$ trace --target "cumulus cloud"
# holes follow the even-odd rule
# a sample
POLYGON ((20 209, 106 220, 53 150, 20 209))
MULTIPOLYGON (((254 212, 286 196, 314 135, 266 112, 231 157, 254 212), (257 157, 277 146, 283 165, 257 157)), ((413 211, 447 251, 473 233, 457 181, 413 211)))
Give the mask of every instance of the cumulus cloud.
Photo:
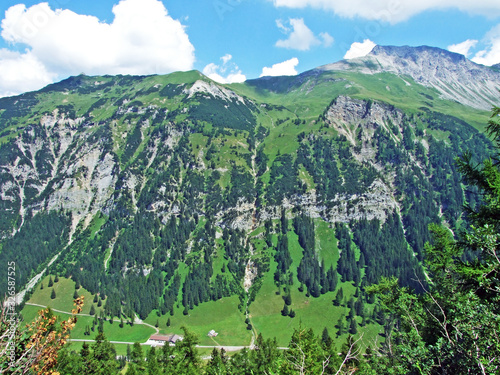
POLYGON ((240 83, 245 81, 246 77, 241 71, 235 63, 231 62, 233 55, 227 54, 220 58, 222 61, 222 65, 218 65, 214 63, 211 63, 205 66, 203 70, 203 74, 215 81, 219 83, 225 84, 234 83, 240 83), (227 76, 223 76, 224 73, 227 76))
POLYGON ((23 92, 32 91, 40 88, 52 83, 56 75, 47 71, 46 67, 30 52, 21 53, 8 50, 9 49, 0 49, 0 97, 16 95, 23 92))
POLYGON ((366 39, 362 42, 358 42, 352 43, 352 44, 349 50, 348 50, 344 56, 344 59, 350 59, 364 56, 371 52, 371 51, 376 45, 374 42, 368 39, 366 39))
POLYGON ((371 20, 377 20, 393 24, 407 20, 413 16, 428 10, 457 9, 473 14, 479 14, 488 16, 488 17, 500 15, 500 6, 498 0, 421 0, 417 1, 411 0, 374 0, 372 1, 362 0, 272 0, 276 7, 302 8, 309 7, 331 11, 340 16, 350 18, 359 17, 371 20))
POLYGON ((282 20, 276 20, 276 24, 281 31, 289 36, 287 39, 278 40, 275 45, 282 48, 293 49, 302 51, 309 50, 312 46, 321 45, 328 47, 333 44, 334 40, 328 33, 324 32, 320 33, 319 38, 306 26, 302 18, 290 18, 288 21, 290 27, 286 26, 282 20))
MULTIPOLYGON (((23 4, 14 5, 7 10, 1 24, 2 29, 1 36, 8 42, 14 45, 25 45, 30 54, 24 57, 26 61, 30 57, 41 63, 52 79, 56 76, 62 77, 83 72, 87 74, 144 74, 167 73, 174 71, 192 69, 195 60, 193 47, 183 25, 169 16, 167 10, 160 0, 122 0, 113 7, 114 20, 110 23, 101 22, 97 17, 78 14, 66 9, 52 10, 48 3, 39 3, 28 8, 23 4)), ((0 75, 6 75, 0 71, 0 75)))
POLYGON ((496 64, 500 63, 500 24, 491 29, 486 35, 485 34, 484 43, 487 47, 477 53, 471 60, 475 62, 481 64, 490 66, 496 64))
POLYGON ((475 47, 478 42, 477 40, 469 39, 465 41, 460 43, 451 45, 447 47, 448 50, 452 52, 458 53, 463 55, 466 57, 468 57, 470 53, 470 49, 475 47))
POLYGON ((291 76, 299 74, 295 68, 298 65, 299 61, 296 57, 283 62, 272 65, 272 67, 264 67, 260 76, 260 77, 267 76, 291 76))

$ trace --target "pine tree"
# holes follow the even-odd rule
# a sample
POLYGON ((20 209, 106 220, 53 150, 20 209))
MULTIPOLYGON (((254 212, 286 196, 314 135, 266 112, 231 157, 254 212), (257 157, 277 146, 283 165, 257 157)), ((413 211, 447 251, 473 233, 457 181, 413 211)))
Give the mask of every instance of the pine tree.
POLYGON ((97 307, 101 307, 102 305, 102 300, 99 298, 98 300, 97 307))
POLYGON ((138 375, 137 371, 136 370, 136 365, 132 363, 130 363, 128 364, 127 373, 126 371, 125 375, 138 375))
POLYGON ((358 299, 355 303, 355 311, 357 316, 363 317, 365 314, 364 309, 365 311, 363 298, 358 298, 358 299))
POLYGON ((349 333, 355 335, 353 334, 357 334, 357 326, 358 326, 355 318, 352 318, 350 324, 349 333))
POLYGON ((101 319, 99 319, 98 328, 98 332, 104 332, 104 321, 101 319))
POLYGON ((56 284, 59 280, 59 278, 57 274, 56 273, 54 280, 54 281, 56 284))
POLYGON ((44 286, 42 282, 40 288, 42 291, 44 288, 44 286))
POLYGON ((73 297, 74 300, 78 298, 79 298, 79 297, 78 293, 75 289, 73 297))
POLYGON ((287 305, 285 304, 282 310, 281 311, 282 316, 288 316, 289 314, 289 310, 287 305))
POLYGON ((286 305, 290 306, 292 302, 292 300, 290 292, 288 292, 283 298, 286 305))
POLYGON ((337 293, 333 302, 335 306, 340 306, 344 297, 343 296, 343 288, 341 287, 337 293))
POLYGON ((224 374, 228 373, 226 367, 227 363, 227 359, 224 353, 224 348, 220 351, 216 348, 214 348, 211 354, 211 357, 205 368, 205 373, 208 375, 213 375, 224 374))
POLYGON ((335 291, 336 287, 337 287, 338 279, 337 273, 333 268, 333 266, 331 266, 327 272, 327 278, 328 286, 328 290, 331 292, 335 291))
POLYGON ((363 253, 361 252, 359 261, 358 262, 358 268, 361 269, 365 267, 365 258, 363 253))
POLYGON ((329 349, 331 346, 333 342, 333 341, 329 334, 327 327, 324 327, 321 338, 322 344, 325 349, 329 349))
POLYGON ((339 318, 336 326, 338 330, 337 333, 337 338, 345 333, 345 325, 344 321, 345 317, 344 315, 341 315, 339 318))
POLYGON ((90 352, 89 345, 85 340, 80 351, 80 356, 83 358, 88 358, 90 356, 90 352))
POLYGON ((169 327, 170 327, 171 323, 170 316, 167 320, 166 326, 169 327))
POLYGON ((315 280, 312 285, 310 293, 312 297, 316 298, 320 296, 321 294, 321 289, 317 280, 315 280))
POLYGON ((48 287, 50 287, 48 288, 53 287, 54 282, 53 281, 51 276, 49 276, 48 287))
POLYGON ((97 335, 93 344, 91 345, 93 361, 91 361, 88 370, 90 374, 97 374, 110 375, 115 374, 116 362, 116 351, 114 347, 106 338, 102 330, 100 330, 97 335))
POLYGON ((288 231, 288 220, 286 217, 286 210, 284 209, 282 209, 281 214, 281 231, 284 236, 288 231))
POLYGON ((161 375, 162 371, 158 361, 155 347, 152 346, 149 351, 148 353, 147 362, 147 375, 161 375))
POLYGON ((52 289, 51 296, 50 297, 51 299, 55 299, 56 297, 56 293, 54 289, 52 289))
POLYGON ((89 315, 93 316, 94 314, 95 316, 96 310, 95 312, 95 307, 92 303, 92 305, 90 309, 89 315))
POLYGON ((127 344, 126 353, 128 354, 126 354, 128 362, 129 361, 131 361, 131 348, 130 344, 127 344))
POLYGON ((132 347, 131 356, 131 361, 136 364, 142 364, 144 360, 144 355, 140 343, 136 342, 135 342, 132 347))

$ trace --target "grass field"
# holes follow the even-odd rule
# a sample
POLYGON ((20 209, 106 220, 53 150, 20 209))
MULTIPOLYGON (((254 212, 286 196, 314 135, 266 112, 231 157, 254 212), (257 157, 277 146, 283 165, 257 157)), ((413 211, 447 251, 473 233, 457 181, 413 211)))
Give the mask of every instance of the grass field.
MULTIPOLYGON (((305 292, 298 292, 298 286, 301 285, 294 274, 294 284, 291 290, 292 305, 290 306, 296 312, 296 316, 293 318, 281 316, 281 311, 285 305, 282 297, 282 291, 275 284, 273 276, 278 264, 274 260, 271 260, 270 271, 265 274, 263 283, 255 301, 251 304, 250 309, 251 320, 257 332, 262 333, 264 337, 276 337, 279 346, 288 346, 293 330, 299 328, 312 328, 316 334, 321 334, 322 331, 326 327, 334 339, 337 328, 335 326, 337 324, 339 317, 348 314, 348 307, 334 306, 333 302, 336 292, 329 292, 317 298, 306 297, 305 292)), ((316 242, 318 250, 320 251, 321 258, 325 260, 325 265, 329 264, 335 265, 338 259, 338 250, 336 246, 336 238, 334 237, 334 230, 328 227, 327 224, 319 220, 316 222, 318 237, 316 242), (321 248, 318 249, 318 244, 321 244, 321 248)), ((293 232, 288 232, 289 250, 293 261, 291 268, 296 270, 302 257, 302 249, 298 242, 298 236, 293 232)), ((364 333, 364 342, 372 342, 377 338, 380 326, 373 324, 359 329, 359 333, 364 333)), ((355 288, 352 283, 339 283, 338 288, 342 287, 347 301, 355 292, 355 288)), ((338 346, 348 337, 346 333, 335 340, 338 346)), ((362 320, 358 317, 358 324, 362 320)))
MULTIPOLYGON (((52 288, 48 288, 48 284, 49 276, 46 276, 42 282, 45 288, 41 289, 39 284, 35 291, 23 309, 22 314, 25 322, 29 323, 38 316, 38 312, 42 307, 29 305, 32 304, 47 306, 55 310, 65 311, 69 313, 53 312, 59 317, 58 321, 67 320, 70 316, 69 312, 74 308, 73 303, 73 296, 75 284, 72 280, 60 277, 58 282, 52 288), (56 292, 56 298, 51 300, 50 296, 53 288, 56 292)), ((148 326, 140 324, 129 325, 125 323, 123 328, 119 327, 119 322, 115 321, 111 324, 108 320, 104 324, 104 332, 108 340, 112 341, 135 342, 145 342, 151 335, 155 333, 154 329, 148 326)), ((93 339, 97 333, 97 325, 94 332, 92 330, 90 336, 83 335, 87 326, 91 328, 94 318, 82 314, 88 314, 92 305, 93 297, 89 292, 82 288, 77 292, 84 297, 84 307, 82 313, 78 318, 75 328, 71 331, 71 338, 76 339, 93 339)), ((96 308, 96 313, 99 314, 101 308, 96 308)))
POLYGON ((166 315, 159 318, 154 311, 145 321, 154 325, 158 320, 159 324, 160 333, 175 333, 183 335, 181 327, 184 326, 194 333, 199 336, 201 345, 249 345, 251 341, 251 333, 246 329, 245 318, 244 314, 238 310, 239 298, 236 296, 219 299, 221 300, 207 302, 189 311, 189 315, 182 315, 183 307, 175 308, 174 316, 166 315), (214 340, 206 336, 210 330, 214 330, 219 334, 214 340), (169 317, 172 325, 168 328, 166 324, 169 317))
MULTIPOLYGON (((27 303, 37 304, 51 307, 51 308, 63 311, 70 311, 74 308, 73 303, 73 297, 75 289, 75 281, 61 277, 59 278, 59 282, 55 283, 50 289, 48 286, 50 276, 54 280, 54 275, 48 276, 42 279, 42 283, 37 285, 33 294, 27 303), (52 290, 53 288, 56 294, 55 300, 50 298, 52 290), (43 289, 39 288, 43 284, 43 289)), ((93 303, 93 295, 81 287, 78 291, 78 296, 84 296, 84 305, 82 313, 87 314, 90 312, 91 306, 93 303)), ((96 307, 98 313, 100 309, 96 307)))

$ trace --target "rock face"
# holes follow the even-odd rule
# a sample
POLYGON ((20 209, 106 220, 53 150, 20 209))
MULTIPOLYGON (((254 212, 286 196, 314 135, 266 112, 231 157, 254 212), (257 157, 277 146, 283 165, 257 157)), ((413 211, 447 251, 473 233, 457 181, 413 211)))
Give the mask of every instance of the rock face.
MULTIPOLYGON (((54 113, 50 116, 44 116, 31 138, 18 138, 14 146, 19 156, 1 167, 10 177, 0 188, 2 200, 17 203, 22 221, 26 211, 61 210, 72 213, 72 233, 80 226, 85 229, 97 213, 102 212, 109 215, 114 209, 114 201, 130 196, 131 212, 137 211, 138 197, 150 178, 144 173, 153 164, 170 163, 169 159, 164 160, 157 156, 159 143, 174 149, 185 133, 174 123, 168 123, 163 132, 149 139, 147 150, 148 159, 143 162, 145 168, 140 170, 127 169, 122 171, 117 155, 107 146, 114 142, 110 134, 96 141, 91 135, 98 126, 85 123, 84 119, 70 120, 63 114, 54 113), (27 199, 27 186, 34 191, 37 199, 27 199), (38 157, 43 150, 45 159, 38 157)), ((320 217, 331 223, 346 222, 363 218, 385 220, 388 210, 393 212, 397 207, 388 178, 385 182, 377 178, 363 194, 350 196, 341 194, 331 200, 328 208, 318 198, 314 189, 306 193, 285 197, 281 206, 264 205, 256 215, 254 202, 240 199, 235 206, 222 209, 215 215, 218 225, 246 231, 250 231, 270 218, 279 219, 282 207, 289 209, 298 207, 312 217, 320 217)), ((402 131, 403 113, 386 104, 353 99, 346 96, 339 96, 326 110, 325 120, 326 124, 348 139, 352 146, 360 145, 358 152, 354 155, 360 163, 373 163, 375 150, 369 144, 376 129, 382 126, 389 134, 393 131, 388 125, 395 126, 402 131), (362 127, 363 137, 360 142, 357 135, 362 127)), ((156 198, 147 209, 165 221, 180 212, 178 200, 183 192, 179 190, 183 183, 181 174, 178 180, 165 181, 155 192, 156 198)), ((191 97, 199 90, 210 88, 211 93, 229 94, 229 90, 197 81, 186 94, 191 97)), ((203 174, 206 170, 206 163, 202 160, 186 166, 203 174)), ((235 98, 229 95, 218 98, 225 101, 235 98)), ((128 113, 119 107, 118 112, 128 113)), ((219 169, 224 173, 228 173, 227 169, 219 169)))
POLYGON ((209 83, 202 80, 197 80, 191 87, 184 92, 188 94, 188 99, 199 93, 204 94, 209 94, 216 98, 219 98, 225 101, 229 101, 234 100, 238 101, 244 104, 244 99, 233 92, 229 90, 214 83, 209 83))
POLYGON ((402 126, 403 113, 386 104, 378 102, 371 102, 355 99, 341 95, 333 103, 326 111, 326 119, 330 126, 335 128, 339 133, 345 136, 354 145, 356 145, 356 134, 359 129, 363 127, 363 134, 371 136, 376 128, 381 126, 389 131, 389 124, 396 125, 401 128, 402 126))
POLYGON ((425 86, 434 88, 440 93, 442 98, 456 101, 471 107, 484 110, 490 110, 493 105, 497 105, 500 101, 500 94, 498 90, 500 83, 500 72, 485 66, 477 64, 469 60, 462 55, 437 48, 424 46, 412 47, 376 46, 367 56, 348 60, 343 60, 337 63, 326 65, 318 69, 327 70, 355 70, 365 74, 374 74, 384 72, 393 73, 403 78, 408 75, 416 82, 425 86))
POLYGON ((3 173, 7 172, 10 181, 0 187, 1 198, 18 204, 22 227, 25 213, 29 210, 36 212, 44 210, 63 210, 72 213, 73 221, 72 233, 83 218, 84 229, 96 213, 100 211, 113 192, 117 177, 116 173, 117 161, 111 153, 103 153, 99 143, 88 142, 87 134, 78 132, 76 128, 82 128, 83 119, 70 120, 55 111, 53 115, 42 117, 40 123, 24 136, 17 139, 11 152, 18 155, 11 162, 2 165, 3 173))

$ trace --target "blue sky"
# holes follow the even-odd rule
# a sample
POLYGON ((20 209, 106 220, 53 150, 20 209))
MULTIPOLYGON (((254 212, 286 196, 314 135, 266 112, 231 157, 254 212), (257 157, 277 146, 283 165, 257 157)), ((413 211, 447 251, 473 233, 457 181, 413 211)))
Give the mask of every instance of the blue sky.
POLYGON ((460 52, 476 62, 488 65, 500 63, 500 1, 495 0, 322 0, 51 0, 47 2, 4 0, 0 5, 1 28, 0 47, 0 96, 11 95, 40 88, 49 83, 77 74, 163 74, 178 70, 198 69, 219 82, 236 82, 265 75, 292 75, 329 63, 366 54, 375 45, 429 45, 460 52))

